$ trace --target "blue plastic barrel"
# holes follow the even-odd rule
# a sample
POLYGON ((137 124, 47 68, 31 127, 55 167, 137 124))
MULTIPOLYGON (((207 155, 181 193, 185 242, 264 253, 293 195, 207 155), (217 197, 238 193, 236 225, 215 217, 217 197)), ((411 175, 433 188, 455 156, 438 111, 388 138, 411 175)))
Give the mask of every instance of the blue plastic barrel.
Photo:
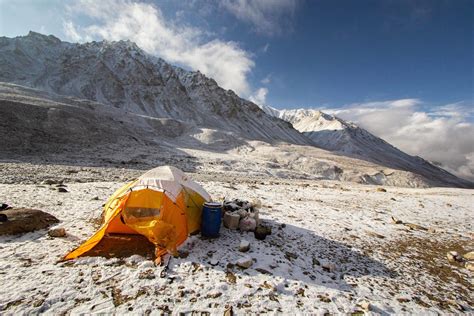
POLYGON ((222 219, 222 204, 215 202, 206 202, 203 206, 202 214, 201 231, 201 236, 206 237, 214 238, 219 237, 219 233, 222 219))

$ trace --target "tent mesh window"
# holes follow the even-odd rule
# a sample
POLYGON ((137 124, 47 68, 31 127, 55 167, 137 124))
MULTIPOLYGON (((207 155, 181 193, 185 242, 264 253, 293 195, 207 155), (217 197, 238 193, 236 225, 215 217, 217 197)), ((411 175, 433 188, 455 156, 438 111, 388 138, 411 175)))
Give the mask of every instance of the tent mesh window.
POLYGON ((126 207, 124 210, 125 220, 132 217, 136 218, 153 217, 159 217, 161 212, 161 208, 153 208, 133 207, 126 207))

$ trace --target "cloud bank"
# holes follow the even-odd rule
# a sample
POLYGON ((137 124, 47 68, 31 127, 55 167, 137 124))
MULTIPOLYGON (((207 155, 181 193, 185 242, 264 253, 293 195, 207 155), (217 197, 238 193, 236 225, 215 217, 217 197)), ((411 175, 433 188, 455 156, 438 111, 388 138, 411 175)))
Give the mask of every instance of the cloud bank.
POLYGON ((474 105, 462 102, 432 108, 428 111, 423 111, 423 101, 416 99, 402 99, 387 101, 352 104, 343 108, 335 109, 326 109, 322 111, 334 114, 343 119, 352 121, 411 155, 418 155, 435 163, 439 163, 445 169, 463 178, 474 181, 474 124, 472 123, 474 115, 474 105))
POLYGON ((159 8, 150 3, 138 3, 125 0, 103 0, 99 1, 87 0, 80 0, 67 7, 69 19, 63 21, 63 28, 66 35, 71 41, 89 41, 96 38, 111 40, 117 40, 128 39, 137 43, 137 45, 149 53, 159 56, 171 63, 176 63, 201 72, 214 79, 224 88, 233 90, 238 94, 245 96, 250 95, 251 91, 247 76, 255 65, 250 54, 241 48, 235 42, 216 39, 209 40, 206 32, 197 28, 178 24, 165 18, 159 8), (84 15, 92 22, 86 26, 75 25, 73 17, 78 15, 84 15))

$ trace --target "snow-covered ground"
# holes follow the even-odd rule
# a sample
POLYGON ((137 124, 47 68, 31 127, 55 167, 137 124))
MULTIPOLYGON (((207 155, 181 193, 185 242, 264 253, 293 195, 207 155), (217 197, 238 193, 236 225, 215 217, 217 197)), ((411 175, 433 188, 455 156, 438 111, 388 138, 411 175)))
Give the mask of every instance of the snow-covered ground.
MULTIPOLYGON (((387 193, 373 186, 325 180, 295 180, 270 177, 209 176, 204 172, 190 175, 204 186, 215 200, 226 198, 260 199, 262 203, 261 216, 266 224, 272 227, 272 234, 263 241, 256 240, 252 234, 222 228, 220 238, 209 241, 194 235, 180 248, 183 258, 172 258, 167 276, 160 278, 160 268, 155 267, 151 257, 134 256, 123 258, 84 257, 74 261, 58 263, 59 259, 91 235, 96 229, 102 205, 109 195, 127 179, 140 174, 140 170, 85 169, 80 172, 70 172, 72 167, 55 165, 45 166, 36 165, 37 172, 0 181, 0 201, 16 206, 40 209, 56 216, 67 231, 67 238, 52 238, 43 230, 19 236, 0 236, 0 315, 46 312, 50 314, 109 313, 129 313, 146 314, 206 312, 221 315, 230 308, 237 314, 256 313, 311 314, 363 312, 369 302, 369 314, 408 313, 424 314, 473 312, 472 288, 473 274, 461 265, 448 263, 445 252, 453 250, 463 253, 473 250, 473 220, 474 191, 470 190, 441 188, 419 189, 384 187, 387 193), (48 177, 48 167, 65 176, 68 193, 58 192, 54 185, 41 185, 41 181, 48 177), (242 257, 249 257, 254 261, 250 268, 243 270, 233 265, 242 257), (240 240, 250 241, 250 251, 244 254, 238 251, 240 240), (393 223, 392 218, 423 226, 412 229, 405 225, 393 223), (110 182, 102 181, 111 172, 110 182)), ((2 174, 19 172, 18 165, 4 163, 2 174)))

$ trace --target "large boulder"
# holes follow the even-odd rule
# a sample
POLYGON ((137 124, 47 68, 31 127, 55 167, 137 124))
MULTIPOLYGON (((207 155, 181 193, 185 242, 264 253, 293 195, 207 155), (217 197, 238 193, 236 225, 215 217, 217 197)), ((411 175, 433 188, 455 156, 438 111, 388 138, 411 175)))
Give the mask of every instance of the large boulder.
POLYGON ((7 222, 0 222, 0 235, 9 235, 22 234, 46 228, 53 224, 60 222, 56 217, 40 210, 23 208, 14 208, 12 209, 5 210, 1 212, 7 216, 7 222))

